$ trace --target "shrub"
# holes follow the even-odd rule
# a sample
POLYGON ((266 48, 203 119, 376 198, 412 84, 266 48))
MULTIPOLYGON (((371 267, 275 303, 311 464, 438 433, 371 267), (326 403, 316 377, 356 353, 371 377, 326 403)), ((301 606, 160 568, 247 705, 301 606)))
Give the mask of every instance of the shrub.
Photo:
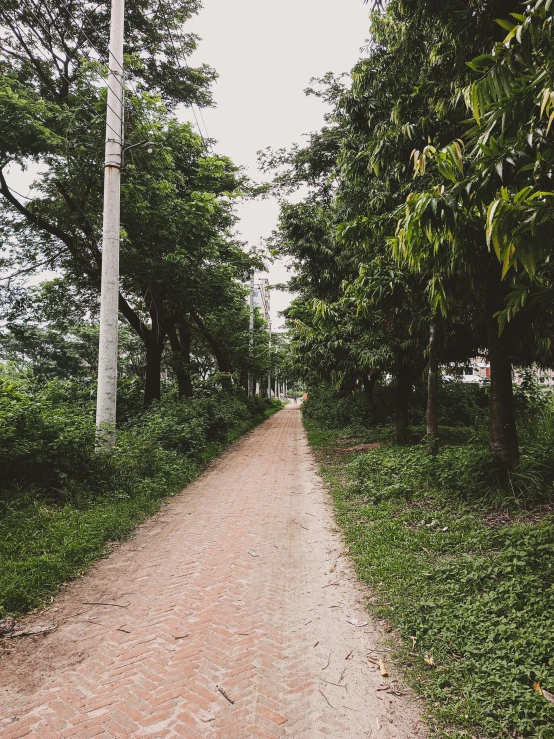
POLYGON ((56 380, 43 383, 21 379, 2 383, 0 392, 0 618, 9 613, 19 613, 39 606, 45 597, 103 553, 106 541, 123 538, 141 520, 155 511, 164 497, 177 493, 228 443, 282 405, 278 402, 259 398, 247 399, 241 394, 222 392, 184 401, 170 395, 140 414, 119 426, 116 449, 108 455, 97 455, 94 450, 94 402, 89 385, 78 381, 56 380))

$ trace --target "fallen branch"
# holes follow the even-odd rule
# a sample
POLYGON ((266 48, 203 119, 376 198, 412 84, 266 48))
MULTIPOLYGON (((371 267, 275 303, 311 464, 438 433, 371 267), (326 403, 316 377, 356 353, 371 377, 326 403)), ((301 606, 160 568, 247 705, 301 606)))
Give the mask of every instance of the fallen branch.
POLYGON ((223 689, 218 686, 216 686, 218 690, 224 697, 227 701, 233 705, 234 705, 235 701, 231 699, 228 695, 223 689))
POLYGON ((122 608, 126 608, 131 604, 122 605, 114 603, 100 602, 82 602, 82 604, 87 605, 108 606, 118 607, 122 608))
POLYGON ((329 706, 331 708, 334 710, 335 710, 333 706, 330 703, 328 699, 324 693, 320 690, 319 691, 321 695, 322 695, 329 706))
POLYGON ((321 680, 327 684, 333 685, 339 687, 347 689, 347 685, 341 685, 341 684, 328 681, 320 677, 320 681, 321 680))

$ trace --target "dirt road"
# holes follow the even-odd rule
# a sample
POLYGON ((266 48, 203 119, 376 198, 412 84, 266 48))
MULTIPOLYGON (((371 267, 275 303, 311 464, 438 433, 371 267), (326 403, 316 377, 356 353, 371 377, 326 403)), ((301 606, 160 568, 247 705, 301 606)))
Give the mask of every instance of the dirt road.
POLYGON ((362 588, 354 580, 332 517, 331 506, 308 448, 298 408, 291 405, 237 443, 192 484, 82 579, 69 585, 37 621, 58 623, 57 631, 46 636, 21 638, 0 661, 0 739, 67 737, 78 739, 118 737, 250 739, 339 737, 343 739, 424 737, 414 699, 378 689, 389 683, 365 657, 381 638, 374 625, 359 628, 346 622, 348 617, 364 619, 362 588))

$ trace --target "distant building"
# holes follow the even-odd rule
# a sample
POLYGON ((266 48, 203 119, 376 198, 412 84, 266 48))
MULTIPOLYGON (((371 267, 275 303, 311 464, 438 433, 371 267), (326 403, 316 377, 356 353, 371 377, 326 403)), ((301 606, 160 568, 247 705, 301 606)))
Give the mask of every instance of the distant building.
MULTIPOLYGON (((464 367, 462 376, 458 378, 465 383, 480 383, 490 381, 490 363, 484 358, 474 358, 464 367)), ((537 383, 544 387, 554 387, 554 370, 550 369, 543 369, 535 366, 531 369, 535 375, 537 383)), ((513 383, 520 386, 523 381, 524 377, 524 372, 523 368, 513 367, 513 383)))
POLYGON ((261 278, 254 281, 253 305, 259 309, 266 322, 270 323, 270 300, 269 279, 261 278))

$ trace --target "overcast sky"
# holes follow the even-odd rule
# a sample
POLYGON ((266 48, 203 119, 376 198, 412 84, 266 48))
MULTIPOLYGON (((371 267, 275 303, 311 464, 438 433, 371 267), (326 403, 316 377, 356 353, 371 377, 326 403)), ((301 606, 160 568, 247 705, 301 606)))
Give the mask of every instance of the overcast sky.
MULTIPOLYGON (((219 78, 214 87, 215 108, 202 111, 209 136, 218 140, 217 151, 231 157, 236 164, 245 166, 252 179, 261 180, 261 175, 257 170, 257 153, 260 149, 287 147, 296 142, 301 143, 304 135, 322 127, 325 107, 318 99, 303 94, 312 77, 321 77, 327 72, 348 72, 357 60, 368 34, 368 6, 361 0, 225 0, 203 0, 204 8, 186 26, 202 38, 191 62, 195 64, 206 62, 217 70, 219 78)), ((270 235, 276 224, 278 209, 276 201, 255 201, 241 205, 239 230, 246 241, 254 245, 270 235)), ((281 325, 276 313, 287 306, 290 296, 274 292, 272 297, 273 326, 281 325)), ((275 283, 287 281, 287 272, 282 264, 275 264, 270 271, 270 280, 275 283)))

